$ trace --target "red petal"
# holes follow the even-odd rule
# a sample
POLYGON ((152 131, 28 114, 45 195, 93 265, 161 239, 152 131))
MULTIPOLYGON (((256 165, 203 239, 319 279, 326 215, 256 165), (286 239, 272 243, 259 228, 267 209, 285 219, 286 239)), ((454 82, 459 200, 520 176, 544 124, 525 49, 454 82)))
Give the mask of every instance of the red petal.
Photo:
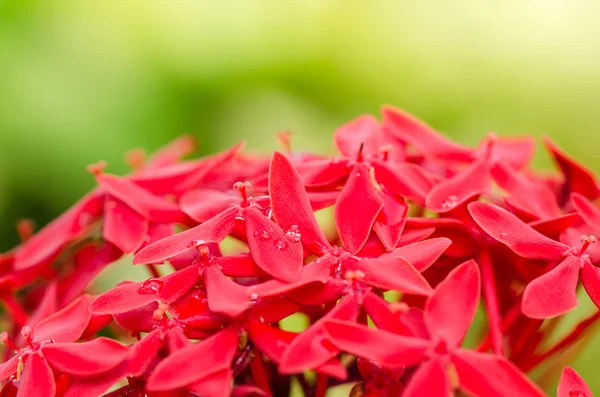
POLYGON ((219 270, 209 267, 204 269, 203 276, 206 286, 209 306, 212 311, 225 314, 233 318, 237 317, 250 307, 250 293, 247 287, 238 284, 226 277, 219 271, 219 270))
POLYGON ((56 389, 53 372, 40 352, 35 352, 30 354, 25 365, 20 382, 19 390, 16 397, 43 396, 54 396, 56 392, 56 389))
POLYGON ((200 275, 197 268, 193 266, 188 267, 170 274, 162 278, 163 284, 158 294, 159 300, 165 303, 173 303, 187 293, 200 279, 200 275))
POLYGON ((470 165, 467 169, 436 185, 429 193, 426 200, 426 206, 433 211, 440 213, 444 213, 452 210, 479 195, 485 192, 490 188, 491 180, 488 164, 484 161, 477 161, 470 165))
POLYGON ((420 204, 424 204, 427 196, 436 182, 433 178, 424 171, 421 167, 411 163, 404 163, 392 164, 381 161, 373 160, 372 163, 375 170, 375 177, 379 184, 385 186, 385 189, 397 195, 414 201, 420 204))
POLYGON ((326 363, 332 358, 336 356, 339 352, 331 343, 332 342, 325 332, 323 326, 326 321, 333 319, 354 321, 358 315, 358 306, 354 296, 346 296, 342 301, 318 321, 302 333, 298 335, 284 352, 281 358, 279 369, 280 373, 288 374, 300 372, 306 369, 313 369, 326 363))
POLYGON ((590 263, 586 261, 581 271, 580 275, 582 284, 593 303, 598 307, 600 307, 600 269, 590 263))
POLYGON ((431 127, 415 117, 402 110, 386 105, 381 110, 383 118, 383 125, 391 131, 395 137, 415 147, 422 155, 447 160, 469 162, 473 157, 473 150, 469 148, 456 143, 441 135, 431 127))
POLYGON ((571 196, 571 202, 576 210, 587 224, 596 230, 600 232, 600 209, 597 207, 585 197, 574 192, 571 196))
POLYGON ((475 202, 468 206, 470 214, 480 227, 493 238, 508 246, 513 251, 520 256, 529 259, 552 260, 556 260, 561 258, 563 253, 570 248, 566 245, 548 238, 538 232, 509 212, 497 206, 491 204, 479 202, 475 202))
POLYGON ((283 281, 292 282, 296 280, 303 265, 303 250, 300 241, 294 237, 290 238, 278 225, 262 214, 262 213, 257 207, 247 207, 243 212, 246 222, 246 231, 248 244, 252 256, 257 265, 267 273, 283 281))
POLYGON ((84 295, 66 307, 41 321, 37 325, 34 329, 33 336, 36 341, 54 340, 56 342, 73 342, 79 339, 90 322, 91 314, 88 308, 93 298, 89 295, 84 295))
POLYGON ((217 216, 206 222, 196 227, 174 235, 159 241, 148 246, 138 252, 133 261, 133 264, 160 263, 174 256, 187 250, 191 242, 197 240, 202 240, 208 243, 214 242, 217 243, 223 240, 233 229, 235 225, 235 218, 238 214, 239 208, 233 207, 221 213, 217 216))
POLYGON ((583 378, 575 371, 570 367, 566 366, 563 370, 558 387, 557 397, 593 397, 593 393, 583 378))
POLYGON ((414 243, 403 246, 381 256, 380 259, 387 258, 398 257, 402 258, 411 264, 420 272, 422 272, 429 268, 453 242, 449 238, 440 237, 414 243))
POLYGON ((129 180, 115 175, 107 174, 100 174, 96 176, 99 186, 110 195, 122 201, 141 215, 145 216, 156 222, 169 223, 181 222, 184 218, 176 203, 168 201, 147 191, 129 180))
POLYGON ((480 290, 480 279, 479 268, 474 261, 470 260, 453 269, 448 275, 436 288, 433 294, 426 303, 425 310, 425 320, 431 335, 440 337, 451 346, 458 346, 466 333, 474 317, 479 302, 480 290))
POLYGON ((122 284, 96 297, 91 303, 89 309, 92 313, 99 314, 108 314, 125 313, 144 306, 156 301, 158 297, 156 294, 139 294, 138 291, 143 283, 140 282, 132 283, 122 284))
POLYGON ((343 179, 348 175, 349 159, 344 159, 335 158, 331 159, 315 160, 299 163, 298 162, 295 166, 303 181, 308 186, 329 186, 343 179))
POLYGON ((144 169, 155 169, 164 167, 172 164, 176 164, 182 158, 196 150, 197 146, 196 138, 191 135, 182 135, 169 143, 165 146, 156 151, 144 166, 144 169))
POLYGON ((129 353, 129 349, 123 345, 114 340, 103 337, 100 337, 89 342, 79 343, 66 343, 46 344, 42 347, 42 351, 45 357, 53 368, 61 372, 82 376, 86 376, 95 375, 109 370, 115 367, 123 361, 129 353))
POLYGON ((146 217, 138 213, 119 199, 108 197, 105 204, 103 228, 103 237, 108 241, 114 244, 122 251, 127 254, 134 252, 141 247, 148 234, 148 221, 146 217))
POLYGON ((0 365, 0 381, 2 381, 13 375, 17 372, 19 360, 22 359, 22 354, 17 354, 12 357, 0 365))
POLYGON ((179 204, 183 212, 196 221, 201 222, 205 222, 221 213, 233 205, 240 202, 240 198, 232 196, 221 191, 205 189, 200 189, 187 192, 181 198, 179 204))
POLYGON ((223 274, 229 277, 265 277, 268 275, 261 269, 260 269, 254 261, 249 253, 244 253, 242 254, 232 255, 224 257, 220 257, 214 258, 215 262, 219 265, 223 274))
POLYGON ((456 369, 459 378, 460 388, 465 391, 476 396, 497 397, 515 396, 524 397, 543 397, 546 395, 511 363, 505 359, 498 356, 459 349, 452 356, 452 362, 456 369))
POLYGON ((432 292, 432 288, 422 275, 410 263, 399 257, 393 258, 363 259, 355 263, 353 267, 360 270, 364 273, 364 277, 362 281, 370 285, 387 290, 396 290, 404 293, 411 294, 429 296, 432 292))
POLYGON ((71 382, 69 387, 62 397, 96 397, 102 395, 112 386, 120 380, 123 380, 129 373, 127 363, 125 362, 108 371, 91 377, 77 377, 73 376, 70 378, 71 382))
POLYGON ((282 330, 276 327, 272 327, 257 320, 250 319, 248 322, 248 329, 249 337, 259 350, 266 355, 269 359, 278 364, 284 351, 287 349, 297 334, 282 330))
POLYGON ((393 250, 398 245, 406 220, 407 215, 409 210, 409 206, 405 202, 390 195, 385 194, 381 196, 383 197, 384 205, 376 221, 373 226, 373 229, 383 244, 386 250, 389 251, 393 250))
POLYGON ((333 138, 337 148, 342 155, 349 157, 356 158, 362 146, 362 155, 376 155, 382 144, 381 128, 377 119, 370 115, 363 115, 345 124, 336 130, 333 138))
POLYGON ((152 362, 157 356, 160 350, 165 344, 163 339, 161 336, 161 332, 159 329, 149 333, 135 344, 132 347, 130 351, 129 366, 129 370, 133 376, 142 376, 144 373, 152 362))
POLYGON ((391 304, 373 293, 370 292, 363 297, 363 307, 366 311, 376 326, 381 329, 405 336, 412 336, 428 340, 429 336, 424 320, 424 314, 422 310, 415 308, 409 308, 402 310, 397 310, 392 308, 391 304))
POLYGON ((157 365, 152 374, 148 379, 147 388, 152 391, 167 391, 190 385, 199 380, 222 370, 228 369, 238 347, 238 330, 234 327, 230 327, 195 345, 176 351, 157 365), (203 359, 198 360, 199 356, 203 359))
POLYGON ((205 377, 196 383, 187 387, 197 395, 208 397, 226 397, 230 396, 233 380, 232 370, 228 369, 224 369, 211 374, 205 377))
POLYGON ((374 187, 371 179, 370 168, 362 162, 354 166, 349 178, 344 187, 337 200, 334 212, 334 217, 339 236, 347 250, 352 253, 358 252, 366 242, 376 219, 383 206, 383 202, 378 191, 374 187))
POLYGON ((426 359, 426 353, 431 347, 431 343, 423 339, 408 337, 391 333, 386 331, 371 328, 348 321, 330 320, 325 323, 324 327, 332 343, 343 351, 374 361, 382 365, 394 367, 415 365, 426 359))
POLYGON ((303 245, 308 249, 314 250, 319 247, 330 247, 329 243, 323 234, 317 222, 305 189, 299 175, 290 162, 282 153, 274 152, 271 162, 269 177, 269 192, 273 213, 279 225, 285 230, 290 230, 293 226, 297 226, 301 239, 303 245))
MULTIPOLYGON (((118 325, 127 330, 137 332, 151 332, 156 322, 153 318, 153 313, 158 307, 158 302, 154 301, 150 303, 130 311, 119 313, 114 313, 113 316, 118 325)), ((133 282, 126 282, 129 284, 133 282)))
POLYGON ((572 213, 568 214, 562 215, 553 218, 535 221, 528 223, 533 229, 547 237, 558 240, 561 234, 573 226, 578 222, 580 218, 577 213, 572 213))
POLYGON ((531 161, 535 152, 536 143, 534 139, 526 136, 518 137, 498 137, 494 136, 493 138, 487 137, 482 146, 484 146, 486 141, 493 139, 491 151, 491 156, 490 160, 495 163, 501 163, 506 164, 514 169, 519 170, 527 166, 531 161))
POLYGON ((592 171, 568 155, 563 151, 549 138, 545 137, 543 141, 547 148, 553 156, 555 161, 561 169, 564 175, 565 180, 565 184, 568 188, 567 193, 578 193, 589 199, 595 199, 600 193, 600 189, 596 181, 596 178, 592 171))
POLYGON ((435 358, 421 364, 411 378, 407 386, 402 395, 404 397, 412 397, 435 396, 444 397, 452 395, 452 388, 447 375, 446 364, 441 358, 435 358))
POLYGON ((570 255, 555 268, 530 282, 526 287, 523 293, 522 308, 523 313, 531 318, 542 319, 555 317, 570 311, 578 305, 576 290, 579 276, 580 264, 580 260, 574 256, 570 255))

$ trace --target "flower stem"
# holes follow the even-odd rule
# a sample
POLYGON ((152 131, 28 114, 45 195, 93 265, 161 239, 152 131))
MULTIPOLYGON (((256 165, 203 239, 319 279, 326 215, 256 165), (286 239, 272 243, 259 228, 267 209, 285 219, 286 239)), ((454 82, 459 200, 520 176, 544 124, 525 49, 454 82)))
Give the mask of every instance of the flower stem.
POLYGON ((155 278, 159 278, 163 276, 161 274, 157 267, 153 264, 146 264, 146 267, 154 279, 155 278))
POLYGON ((319 374, 317 378, 316 386, 315 397, 324 397, 326 393, 328 386, 328 377, 327 375, 319 374))
POLYGON ((490 254, 489 249, 485 248, 480 254, 480 258, 483 284, 483 292, 485 299, 486 307, 488 314, 488 318, 493 350, 495 354, 502 356, 504 355, 503 346, 503 339, 500 315, 494 273, 493 274, 492 260, 490 254))
MULTIPOLYGON (((513 327, 521 315, 521 300, 519 297, 513 305, 506 313, 502 320, 501 329, 503 333, 506 333, 509 329, 513 327)), ((476 351, 482 352, 487 351, 491 347, 491 343, 492 339, 491 335, 488 333, 477 348, 476 351)))

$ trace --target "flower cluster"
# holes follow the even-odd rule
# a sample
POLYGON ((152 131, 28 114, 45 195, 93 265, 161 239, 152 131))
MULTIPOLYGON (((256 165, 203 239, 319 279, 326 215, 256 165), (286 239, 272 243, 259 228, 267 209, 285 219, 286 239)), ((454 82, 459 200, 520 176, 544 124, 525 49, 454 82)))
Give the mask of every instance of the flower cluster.
MULTIPOLYGON (((344 383, 353 383, 352 396, 449 396, 458 391, 473 396, 543 396, 544 378, 536 383, 526 375, 544 363, 565 365, 563 352, 580 341, 600 314, 584 320, 561 340, 548 343, 560 317, 576 307, 579 285, 600 308, 600 248, 593 234, 600 233, 600 185, 594 174, 547 139, 543 141, 561 172, 551 175, 537 173, 529 167, 536 145, 530 137, 503 138, 488 134, 475 149, 455 143, 421 121, 396 108, 383 107, 381 121, 365 114, 339 128, 332 137, 339 154, 332 156, 292 151, 289 134, 279 134, 284 149, 269 156, 246 152, 243 143, 206 158, 183 160, 195 147, 192 139, 184 136, 147 159, 139 149, 127 156, 133 172, 123 177, 106 173, 103 162, 88 167, 98 186, 57 219, 35 234, 28 220, 17 225, 23 244, 0 256, 0 298, 4 306, 3 325, 4 364, 0 364, 1 396, 285 396, 295 383, 307 395, 323 397, 329 388, 344 383), (122 280, 113 288, 94 296, 94 282, 107 266, 124 266, 123 255, 133 256, 133 265, 144 265, 152 277, 140 282, 122 280), (479 309, 483 331, 471 333, 469 349, 462 343, 479 309)), ((569 367, 565 367, 558 390, 559 397, 593 397, 588 385, 569 367)))

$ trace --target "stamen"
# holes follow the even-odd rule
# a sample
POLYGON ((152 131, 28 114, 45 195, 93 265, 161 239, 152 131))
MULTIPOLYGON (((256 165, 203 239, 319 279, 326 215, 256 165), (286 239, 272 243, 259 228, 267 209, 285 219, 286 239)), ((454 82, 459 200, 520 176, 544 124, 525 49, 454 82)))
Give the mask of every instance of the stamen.
POLYGON ((595 244, 597 242, 597 238, 596 237, 592 235, 590 236, 582 235, 580 239, 581 243, 582 241, 582 246, 577 256, 580 257, 583 255, 591 244, 595 244))
POLYGON ((344 277, 346 280, 355 281, 362 280, 365 276, 364 272, 360 270, 354 270, 356 271, 349 270, 344 273, 344 277))
POLYGON ((285 153, 289 154, 292 152, 291 145, 291 140, 292 132, 290 131, 284 131, 277 134, 277 137, 280 143, 283 148, 285 153))
POLYGON ((0 334, 0 344, 5 345, 6 345, 11 349, 15 351, 19 351, 20 350, 9 337, 7 332, 5 331, 1 333, 0 334))
POLYGON ((32 339, 32 329, 28 326, 24 326, 21 331, 21 333, 23 337, 29 346, 33 349, 35 349, 32 339))
POLYGON ((132 170, 137 170, 143 167, 145 162, 146 156, 146 152, 141 148, 136 148, 129 151, 125 154, 125 160, 132 170))
POLYGON ((88 165, 86 168, 86 170, 96 176, 98 176, 102 174, 107 165, 106 161, 100 161, 96 163, 88 165))
POLYGON ((240 191, 243 200, 242 202, 242 206, 244 207, 248 205, 248 197, 247 190, 249 190, 252 186, 250 182, 246 181, 247 182, 237 182, 233 184, 234 189, 240 191))
POLYGON ((30 219, 22 219, 17 222, 16 228, 21 242, 26 242, 34 233, 35 227, 35 223, 30 219))
POLYGON ((364 147, 364 142, 362 142, 359 148, 357 155, 357 162, 359 162, 359 163, 363 161, 363 154, 362 154, 364 147))

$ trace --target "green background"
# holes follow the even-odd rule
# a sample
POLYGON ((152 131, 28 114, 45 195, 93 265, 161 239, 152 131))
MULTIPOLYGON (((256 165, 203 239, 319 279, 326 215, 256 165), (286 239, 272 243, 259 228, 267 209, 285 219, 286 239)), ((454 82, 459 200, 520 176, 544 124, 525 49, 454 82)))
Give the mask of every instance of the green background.
MULTIPOLYGON (((0 249, 7 250, 17 242, 14 222, 28 216, 42 225, 55 217, 95 184, 84 168, 88 163, 107 160, 111 172, 126 172, 123 154, 134 146, 152 150, 183 133, 193 133, 200 138, 202 155, 222 149, 244 138, 252 149, 276 149, 275 132, 293 130, 295 148, 331 152, 331 134, 335 127, 361 113, 376 113, 383 102, 403 107, 459 141, 474 144, 487 133, 548 135, 597 171, 600 111, 600 26, 597 22, 600 3, 577 1, 509 1, 505 2, 455 1, 216 1, 12 1, 0 0, 0 249)), ((598 347, 585 349, 573 365, 600 391, 598 347)), ((541 167, 549 167, 548 158, 542 153, 536 160, 541 167)), ((580 312, 592 311, 587 302, 580 312)))

